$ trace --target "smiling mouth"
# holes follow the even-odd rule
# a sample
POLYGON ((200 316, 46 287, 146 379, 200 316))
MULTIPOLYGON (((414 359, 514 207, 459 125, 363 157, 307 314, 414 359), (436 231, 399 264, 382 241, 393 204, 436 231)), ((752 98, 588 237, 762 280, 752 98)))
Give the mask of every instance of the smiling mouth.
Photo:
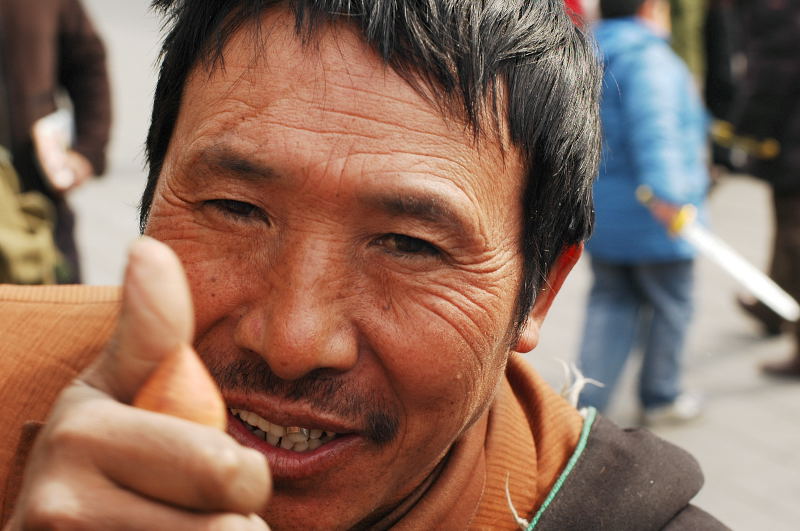
POLYGON ((286 427, 272 423, 252 412, 244 410, 230 408, 231 414, 237 418, 256 436, 273 446, 296 452, 304 452, 314 450, 336 438, 337 434, 333 432, 315 428, 308 428, 292 426, 286 427))

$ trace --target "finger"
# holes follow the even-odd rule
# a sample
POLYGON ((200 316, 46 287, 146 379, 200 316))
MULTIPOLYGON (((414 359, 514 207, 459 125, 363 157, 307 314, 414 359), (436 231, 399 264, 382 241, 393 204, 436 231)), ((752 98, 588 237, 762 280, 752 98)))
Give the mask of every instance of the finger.
POLYGON ((132 402, 135 407, 173 416, 215 428, 224 432, 227 425, 227 411, 222 397, 216 384, 194 351, 185 344, 177 351, 171 354, 159 365, 140 389, 132 402))
MULTIPOLYGON (((57 423, 49 426, 42 439, 50 463, 66 463, 77 471, 88 469, 97 477, 105 477, 115 486, 164 503, 203 512, 232 512, 246 514, 264 509, 270 495, 271 483, 267 461, 261 453, 244 447, 222 431, 192 422, 131 407, 109 400, 99 390, 76 383, 66 391, 63 397, 73 405, 57 423)), ((54 413, 59 416, 63 413, 57 409, 54 413)))
POLYGON ((143 237, 131 246, 124 281, 122 306, 119 323, 115 334, 105 352, 84 378, 87 382, 98 387, 122 402, 130 403, 137 392, 156 368, 170 355, 191 343, 194 331, 194 318, 188 283, 178 258, 169 247, 149 237, 143 237))
POLYGON ((114 530, 123 531, 166 529, 173 531, 234 531, 261 531, 269 529, 264 520, 254 514, 245 515, 232 513, 196 513, 161 504, 109 485, 96 484, 89 488, 76 489, 66 482, 51 481, 37 489, 27 510, 9 523, 9 530, 26 529, 53 529, 114 530))
POLYGON ((153 239, 145 237, 132 245, 123 290, 123 305, 118 328, 104 355, 86 376, 87 382, 102 389, 118 400, 146 409, 164 413, 212 426, 225 430, 227 418, 224 403, 216 385, 190 345, 193 334, 193 312, 188 284, 179 260, 169 247, 153 239))

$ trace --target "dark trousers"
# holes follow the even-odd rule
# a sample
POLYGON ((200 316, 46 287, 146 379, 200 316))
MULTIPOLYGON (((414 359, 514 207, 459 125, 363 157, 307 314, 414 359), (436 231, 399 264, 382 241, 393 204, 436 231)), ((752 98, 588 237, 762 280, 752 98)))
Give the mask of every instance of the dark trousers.
POLYGON ((67 203, 63 198, 52 199, 56 213, 56 223, 54 233, 54 239, 57 246, 63 257, 63 264, 59 269, 58 278, 58 282, 62 284, 76 284, 81 283, 81 272, 79 255, 74 234, 75 224, 75 215, 67 203))
MULTIPOLYGON (((773 253, 770 271, 771 278, 797 300, 800 301, 800 193, 789 194, 782 192, 773 194, 775 233, 773 247, 773 253)), ((795 332, 797 348, 797 355, 800 356, 800 326, 795 325, 795 332)))

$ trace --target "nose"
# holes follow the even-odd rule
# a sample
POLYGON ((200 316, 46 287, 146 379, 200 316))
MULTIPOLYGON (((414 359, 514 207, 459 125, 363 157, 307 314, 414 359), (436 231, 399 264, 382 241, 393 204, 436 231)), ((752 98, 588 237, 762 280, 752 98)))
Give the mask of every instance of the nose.
POLYGON ((253 297, 244 314, 237 324, 235 340, 239 346, 257 353, 265 359, 275 375, 285 380, 297 379, 317 369, 348 370, 356 364, 358 356, 357 332, 348 308, 348 270, 344 261, 334 259, 332 251, 321 246, 314 249, 297 245, 290 252, 281 254, 266 273, 265 289, 253 297))

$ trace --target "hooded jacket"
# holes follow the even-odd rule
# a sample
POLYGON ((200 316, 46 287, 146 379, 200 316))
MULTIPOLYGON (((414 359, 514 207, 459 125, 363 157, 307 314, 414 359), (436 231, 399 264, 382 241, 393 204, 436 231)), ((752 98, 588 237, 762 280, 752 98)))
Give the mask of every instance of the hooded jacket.
POLYGON ((703 485, 703 477, 698 464, 687 452, 661 439, 644 429, 621 429, 603 417, 595 416, 591 411, 584 425, 584 435, 573 455, 574 467, 569 462, 562 475, 563 481, 551 492, 552 502, 543 504, 538 518, 529 529, 569 531, 602 530, 626 531, 669 530, 695 530, 712 531, 728 528, 717 520, 690 502, 703 485))
POLYGON ((637 18, 603 20, 594 30, 605 68, 601 106, 603 145, 601 166, 595 189, 596 226, 594 234, 586 247, 593 256, 609 262, 622 263, 661 262, 692 258, 695 252, 688 243, 670 236, 666 230, 636 198, 636 189, 641 185, 649 186, 657 199, 677 205, 689 203, 701 206, 708 184, 706 161, 706 116, 689 70, 663 40, 637 18))

